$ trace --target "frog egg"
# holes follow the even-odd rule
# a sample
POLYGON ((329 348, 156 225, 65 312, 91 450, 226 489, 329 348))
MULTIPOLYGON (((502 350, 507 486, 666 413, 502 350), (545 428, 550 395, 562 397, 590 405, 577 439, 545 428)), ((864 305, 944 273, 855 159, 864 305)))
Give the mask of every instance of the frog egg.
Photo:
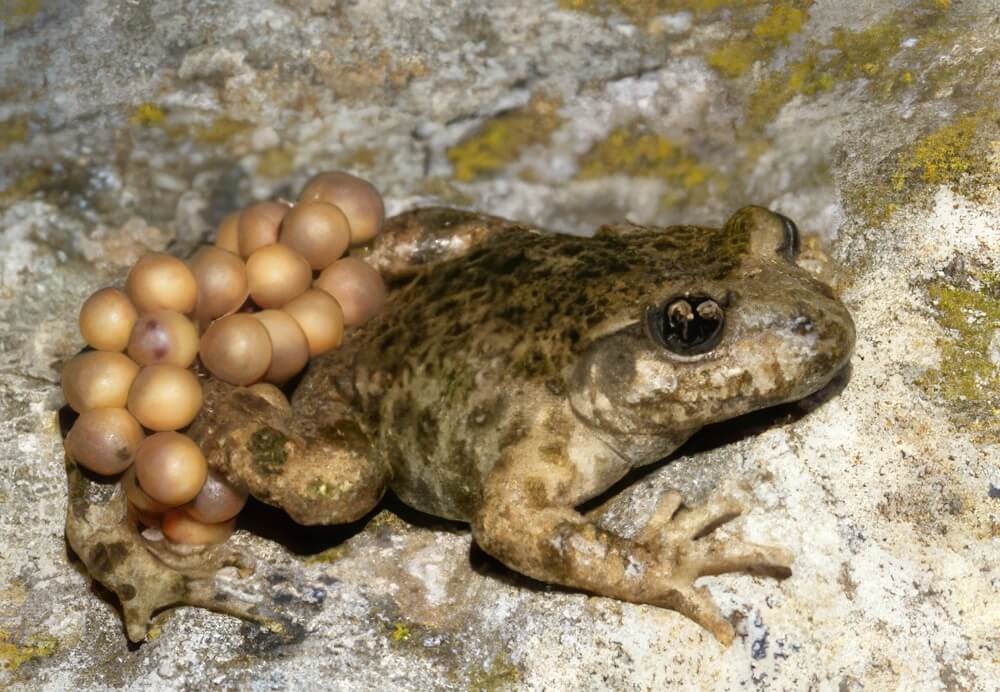
POLYGON ((158 364, 144 367, 136 377, 128 395, 127 404, 128 409, 139 421, 145 427, 155 431, 171 431, 185 427, 193 421, 202 405, 202 388, 197 376, 189 370, 175 365, 158 364))
POLYGON ((238 489, 227 481, 223 476, 213 469, 209 469, 206 481, 195 498, 183 508, 189 516, 199 522, 207 524, 215 524, 227 521, 237 516, 247 502, 248 494, 245 490, 238 489))
POLYGON ((217 544, 225 542, 235 529, 235 518, 221 523, 209 524, 197 521, 188 515, 184 510, 176 509, 165 513, 162 520, 161 529, 165 537, 172 542, 193 545, 202 545, 217 544))
POLYGON ((233 212, 225 217, 217 229, 215 246, 225 251, 239 255, 238 224, 240 216, 240 212, 233 212))
POLYGON ((127 516, 130 522, 134 524, 138 524, 148 528, 161 529, 162 523, 162 513, 144 512, 131 503, 127 503, 127 516))
POLYGON ((263 382, 251 385, 248 389, 266 400, 279 410, 286 412, 291 412, 291 406, 289 401, 280 388, 270 383, 263 382))
POLYGON ((362 179, 343 172, 324 172, 315 176, 308 181, 299 198, 301 203, 318 201, 337 206, 346 217, 350 225, 352 245, 362 244, 370 240, 381 231, 385 214, 382 197, 372 184, 362 179))
POLYGON ((84 413, 92 409, 125 407, 130 389, 139 371, 139 366, 131 359, 122 353, 102 351, 91 351, 77 355, 67 363, 62 372, 62 389, 67 402, 77 413, 84 413))
POLYGON ((322 272, 315 282, 315 287, 325 291, 335 298, 342 308, 345 324, 349 326, 357 326, 365 323, 381 309, 387 297, 387 290, 379 272, 361 259, 354 257, 346 257, 337 261, 322 272))
POLYGON ((312 270, 306 259, 290 248, 281 244, 274 244, 257 249, 247 258, 246 269, 251 299, 261 308, 278 308, 299 295, 309 288, 312 280, 312 270))
POLYGON ((139 511, 146 514, 157 514, 165 511, 171 507, 152 498, 139 486, 136 473, 136 467, 134 463, 126 470, 121 479, 121 485, 130 506, 134 506, 139 511))
POLYGON ((194 325, 187 317, 171 310, 158 310, 143 315, 137 320, 128 344, 127 354, 140 365, 168 364, 186 368, 192 364, 198 352, 198 335, 194 325))
POLYGON ((239 254, 245 258, 250 256, 257 249, 277 242, 278 238, 280 225, 289 208, 287 205, 273 201, 264 201, 245 208, 240 214, 238 222, 238 240, 239 254))
POLYGON ((160 253, 154 253, 143 256, 130 271, 126 280, 126 291, 140 313, 163 309, 167 309, 186 314, 191 312, 194 308, 197 296, 197 284, 191 271, 181 260, 171 255, 160 253))
POLYGON ((281 384, 289 380, 301 371, 308 362, 310 352, 308 339, 302 329, 293 317, 283 310, 264 310, 253 315, 267 330, 272 346, 272 355, 269 367, 263 377, 264 381, 281 384))
POLYGON ((145 436, 141 426, 129 412, 122 408, 102 408, 88 411, 80 415, 67 435, 65 446, 70 457, 78 464, 96 473, 103 475, 115 475, 122 472, 131 465, 135 451, 145 436))
POLYGON ((236 311, 243 305, 250 293, 245 264, 239 255, 214 246, 203 246, 189 259, 189 265, 198 285, 198 296, 193 315, 199 323, 206 324, 213 320, 236 311))
POLYGON ((350 226, 346 217, 338 207, 322 202, 302 202, 294 207, 283 220, 279 242, 295 250, 307 260, 313 270, 322 270, 342 256, 350 244, 350 226))
POLYGON ((80 331, 86 343, 95 349, 107 351, 123 351, 126 347, 133 327, 138 317, 138 312, 126 294, 121 290, 114 288, 104 288, 91 295, 82 306, 79 318, 80 331))
POLYGON ((263 377, 268 370, 272 359, 272 345, 266 328, 253 314, 239 313, 222 318, 213 323, 202 336, 200 346, 200 356, 203 364, 216 377, 231 384, 244 386, 254 383, 263 377))
POLYGON ((284 306, 283 310, 296 321, 306 336, 309 347, 310 356, 316 356, 338 346, 342 342, 344 326, 343 311, 335 299, 324 291, 317 289, 310 289, 284 306))
POLYGON ((135 454, 135 472, 138 485, 152 500, 167 506, 174 507, 187 503, 196 497, 206 481, 208 470, 205 458, 199 446, 187 436, 176 432, 158 432, 146 438, 140 445, 135 454))

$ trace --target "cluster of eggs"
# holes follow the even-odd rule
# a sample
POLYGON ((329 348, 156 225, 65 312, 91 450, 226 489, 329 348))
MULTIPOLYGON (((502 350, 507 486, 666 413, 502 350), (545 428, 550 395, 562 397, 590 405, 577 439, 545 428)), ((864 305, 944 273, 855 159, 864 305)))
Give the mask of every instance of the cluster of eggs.
POLYGON ((379 311, 387 293, 379 273, 358 258, 345 255, 349 247, 368 243, 381 229, 385 211, 380 194, 370 183, 345 173, 327 171, 310 179, 296 204, 266 200, 229 215, 219 227, 214 246, 203 246, 186 262, 167 254, 146 254, 129 272, 124 289, 104 288, 93 294, 81 308, 79 324, 84 341, 92 348, 69 360, 61 375, 65 400, 79 415, 66 438, 66 451, 76 463, 100 475, 122 475, 121 482, 134 521, 161 530, 174 543, 208 544, 226 541, 248 494, 208 467, 202 449, 183 432, 203 406, 199 367, 225 382, 250 388, 280 407, 289 405, 280 387, 301 371, 310 359, 341 344, 345 326, 361 325, 379 311))

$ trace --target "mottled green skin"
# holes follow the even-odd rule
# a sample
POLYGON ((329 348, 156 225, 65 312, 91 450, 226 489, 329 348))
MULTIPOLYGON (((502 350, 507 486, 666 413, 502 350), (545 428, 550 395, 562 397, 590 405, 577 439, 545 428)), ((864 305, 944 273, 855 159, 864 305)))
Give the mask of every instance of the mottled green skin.
MULTIPOLYGON (((469 521, 477 509, 486 477, 505 451, 521 441, 539 415, 551 410, 551 449, 565 451, 566 438, 580 425, 612 449, 580 500, 600 493, 631 467, 661 459, 702 425, 806 395, 826 383, 847 359, 853 342, 851 318, 828 290, 770 246, 759 250, 780 232, 771 213, 749 207, 720 229, 681 225, 663 229, 623 226, 604 228, 594 238, 549 234, 497 219, 446 210, 422 210, 390 227, 374 263, 416 269, 373 323, 349 336, 346 347, 314 362, 294 401, 296 416, 329 416, 331 399, 341 400, 372 443, 372 453, 391 468, 389 486, 407 503, 433 514, 469 521), (688 292, 706 295, 728 305, 724 342, 712 352, 694 360, 678 358, 646 336, 643 317, 646 309, 688 292), (439 250, 444 234, 470 235, 476 238, 452 260, 439 250), (671 392, 636 380, 637 368, 649 372, 649 366, 679 383, 671 392), (409 260, 388 262, 395 230, 409 260), (779 340, 787 347, 783 363, 776 362, 779 340), (808 327, 813 343, 806 348, 802 331, 808 327)), ((344 408, 338 405, 333 416, 343 418, 344 408)))

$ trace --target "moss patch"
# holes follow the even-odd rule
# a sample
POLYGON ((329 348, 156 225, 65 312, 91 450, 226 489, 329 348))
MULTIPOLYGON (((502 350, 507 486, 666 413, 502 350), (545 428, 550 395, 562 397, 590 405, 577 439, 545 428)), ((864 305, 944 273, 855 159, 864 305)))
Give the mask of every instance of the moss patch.
POLYGON ((599 142, 581 159, 578 179, 593 179, 617 174, 635 177, 648 177, 663 180, 670 189, 661 201, 662 208, 670 208, 683 201, 697 202, 707 196, 710 183, 719 183, 717 173, 710 167, 703 164, 679 143, 653 131, 644 122, 637 122, 613 130, 606 139, 599 142))
POLYGON ((254 432, 250 439, 249 448, 253 462, 262 473, 269 475, 278 473, 282 470, 287 458, 285 447, 288 438, 282 433, 270 427, 265 427, 254 432))
POLYGON ((12 671, 16 670, 22 665, 34 659, 53 655, 58 649, 59 640, 48 636, 38 636, 32 637, 24 644, 13 643, 8 632, 0 630, 0 665, 5 670, 12 671))
POLYGON ((990 350, 1000 347, 996 342, 1000 339, 1000 271, 977 271, 955 282, 939 280, 928 285, 928 295, 934 306, 938 323, 948 332, 938 343, 941 359, 940 368, 930 372, 919 383, 928 391, 945 398, 957 424, 967 426, 978 435, 1000 442, 1000 368, 990 350))
POLYGON ((448 149, 447 155, 454 168, 454 179, 461 181, 470 181, 494 175, 518 159, 528 147, 547 143, 551 133, 561 125, 562 119, 558 113, 559 102, 541 95, 537 95, 523 107, 503 113, 489 120, 460 142, 448 149))
POLYGON ((744 35, 730 40, 708 56, 708 64, 727 77, 734 78, 743 75, 758 61, 769 59, 776 49, 788 44, 790 37, 799 32, 807 19, 810 2, 797 3, 778 3, 744 35))

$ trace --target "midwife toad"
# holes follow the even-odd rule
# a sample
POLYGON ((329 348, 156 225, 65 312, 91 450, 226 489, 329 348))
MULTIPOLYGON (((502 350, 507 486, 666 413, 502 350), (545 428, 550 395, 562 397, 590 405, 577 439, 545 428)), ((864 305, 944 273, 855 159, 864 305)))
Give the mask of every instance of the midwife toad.
MULTIPOLYGON (((593 239, 551 234, 492 217, 444 209, 417 210, 392 219, 366 257, 395 288, 381 315, 348 337, 344 346, 315 361, 295 392, 292 412, 277 408, 247 389, 206 381, 204 409, 188 433, 204 448, 210 466, 305 525, 352 522, 372 509, 387 488, 420 511, 469 522, 477 544, 509 567, 536 579, 623 600, 675 609, 704 626, 726 644, 734 630, 696 579, 703 575, 752 570, 787 576, 792 557, 783 549, 715 537, 713 529, 742 512, 735 500, 719 495, 698 508, 682 509, 679 493, 665 494, 646 528, 630 540, 603 529, 574 508, 608 489, 631 469, 662 459, 705 425, 806 396, 825 386, 849 359, 855 338, 851 316, 829 289, 795 264, 799 238, 791 221, 758 206, 736 212, 721 229, 681 226, 659 229, 625 225, 602 228, 593 239)), ((130 638, 142 639, 154 610, 185 602, 268 622, 262 609, 216 589, 213 571, 237 558, 222 547, 190 555, 175 555, 161 542, 145 540, 127 519, 120 491, 99 490, 73 467, 67 536, 93 575, 120 596, 130 638)))

